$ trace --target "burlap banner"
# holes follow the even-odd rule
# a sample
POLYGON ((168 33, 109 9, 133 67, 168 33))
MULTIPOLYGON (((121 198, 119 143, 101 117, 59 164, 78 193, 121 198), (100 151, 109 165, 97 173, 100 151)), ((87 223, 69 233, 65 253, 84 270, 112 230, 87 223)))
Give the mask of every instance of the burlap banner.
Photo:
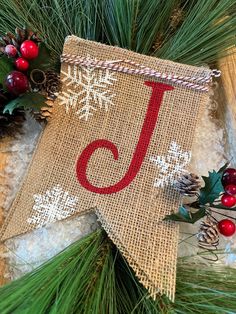
POLYGON ((211 74, 209 69, 192 67, 142 55, 126 50, 97 43, 71 36, 67 38, 64 47, 61 74, 63 88, 56 102, 53 119, 47 125, 42 135, 25 180, 15 200, 2 231, 3 240, 40 227, 46 224, 94 209, 108 234, 130 263, 140 280, 153 296, 158 293, 167 295, 170 299, 174 300, 178 233, 178 227, 175 223, 163 222, 163 217, 178 208, 178 196, 172 187, 173 181, 188 165, 194 131, 200 108, 206 104, 208 98, 207 87, 211 74))

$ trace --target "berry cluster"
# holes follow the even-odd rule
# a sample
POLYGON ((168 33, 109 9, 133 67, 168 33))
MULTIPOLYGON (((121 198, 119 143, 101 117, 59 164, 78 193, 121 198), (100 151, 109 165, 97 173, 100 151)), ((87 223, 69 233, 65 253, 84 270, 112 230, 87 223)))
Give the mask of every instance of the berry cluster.
MULTIPOLYGON (((225 194, 224 192, 221 198, 221 202, 223 206, 230 208, 236 205, 236 169, 232 168, 227 168, 224 172, 222 178, 222 184, 224 188, 225 194)), ((222 219, 218 224, 218 226, 219 232, 225 236, 231 236, 235 233, 236 229, 235 223, 232 221, 228 219, 222 219)))
POLYGON ((15 59, 14 63, 16 70, 11 72, 7 75, 5 83, 7 89, 11 94, 18 95, 25 93, 29 88, 29 82, 27 77, 24 72, 29 69, 29 64, 30 60, 37 58, 39 51, 38 45, 34 41, 30 40, 23 41, 18 50, 14 45, 10 44, 6 45, 4 53, 9 57, 15 59))
POLYGON ((222 184, 224 188, 225 192, 222 196, 221 201, 222 205, 226 207, 233 207, 236 203, 236 169, 232 168, 227 168, 224 172, 222 178, 222 184))

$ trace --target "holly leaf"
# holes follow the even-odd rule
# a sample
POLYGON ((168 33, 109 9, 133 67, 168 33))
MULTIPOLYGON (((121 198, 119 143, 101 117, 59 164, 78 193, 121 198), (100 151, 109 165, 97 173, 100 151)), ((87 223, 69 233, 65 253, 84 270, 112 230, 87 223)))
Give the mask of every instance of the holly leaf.
POLYGON ((39 44, 39 52, 38 57, 34 59, 30 62, 30 66, 29 70, 38 69, 44 71, 54 68, 53 67, 51 53, 50 51, 45 44, 43 42, 39 44))
POLYGON ((32 92, 28 92, 9 102, 5 107, 3 111, 3 113, 7 113, 12 114, 15 109, 20 108, 24 108, 24 110, 30 109, 39 110, 44 106, 47 106, 46 101, 46 97, 38 93, 32 92))
POLYGON ((188 223, 194 224, 197 221, 206 215, 206 211, 205 208, 201 208, 197 211, 193 213, 188 210, 185 206, 180 206, 177 213, 175 213, 168 215, 164 218, 165 222, 167 220, 183 222, 188 223))
POLYGON ((228 163, 225 164, 225 165, 216 172, 215 170, 209 173, 208 177, 204 176, 202 176, 203 179, 205 183, 204 187, 200 189, 200 192, 199 201, 201 205, 204 205, 208 203, 210 204, 214 202, 217 198, 218 199, 221 193, 225 191, 221 182, 221 181, 224 170, 228 167, 228 163))
POLYGON ((3 56, 0 57, 0 84, 5 85, 5 81, 7 74, 13 70, 14 68, 14 67, 13 63, 11 59, 3 55, 3 56))

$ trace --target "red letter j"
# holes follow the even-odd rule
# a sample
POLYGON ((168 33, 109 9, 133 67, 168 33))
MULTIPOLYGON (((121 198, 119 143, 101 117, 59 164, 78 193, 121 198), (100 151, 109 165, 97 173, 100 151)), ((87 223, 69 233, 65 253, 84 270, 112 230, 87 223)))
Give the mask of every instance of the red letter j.
POLYGON ((104 139, 96 140, 89 144, 83 151, 78 159, 76 167, 77 176, 78 180, 83 187, 92 192, 102 194, 110 194, 115 193, 120 191, 126 187, 134 180, 140 169, 147 152, 148 147, 158 118, 158 115, 163 97, 165 91, 172 90, 175 88, 171 86, 166 84, 155 82, 146 81, 145 85, 152 87, 152 92, 144 121, 138 142, 133 155, 131 162, 127 171, 123 178, 118 182, 112 186, 104 187, 98 187, 94 186, 88 181, 86 173, 86 169, 88 165, 89 160, 94 151, 100 148, 105 148, 111 151, 115 160, 117 160, 119 156, 117 147, 110 141, 104 139))

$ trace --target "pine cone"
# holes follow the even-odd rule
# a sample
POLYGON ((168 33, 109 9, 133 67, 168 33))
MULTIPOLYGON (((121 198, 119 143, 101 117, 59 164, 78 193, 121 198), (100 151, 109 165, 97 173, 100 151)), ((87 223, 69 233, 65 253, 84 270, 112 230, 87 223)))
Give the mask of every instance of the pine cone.
POLYGON ((43 90, 47 93, 47 97, 52 100, 53 100, 57 97, 58 93, 60 90, 61 86, 60 75, 53 71, 49 70, 45 72, 46 78, 46 80, 42 87, 43 90))
POLYGON ((201 223, 199 231, 197 235, 198 243, 199 247, 206 249, 215 249, 219 244, 219 233, 217 225, 217 223, 211 216, 207 216, 207 217, 204 222, 203 220, 201 223))
POLYGON ((55 100, 61 87, 61 83, 59 74, 51 70, 49 70, 45 72, 41 70, 37 69, 35 69, 31 71, 30 75, 31 85, 33 89, 46 94, 47 98, 50 100, 55 100))
POLYGON ((37 111, 33 111, 34 118, 38 121, 40 122, 45 121, 46 121, 50 118, 51 118, 53 110, 53 104, 54 104, 52 100, 48 100, 47 102, 47 106, 46 107, 42 107, 40 111, 36 112, 37 111))
POLYGON ((181 194, 187 196, 193 196, 198 194, 201 186, 200 183, 199 178, 197 175, 190 173, 185 173, 187 174, 183 174, 174 184, 175 189, 181 194))
POLYGON ((35 42, 36 43, 38 43, 42 41, 38 36, 37 33, 36 33, 31 30, 25 28, 21 29, 20 28, 16 28, 15 30, 15 34, 9 32, 4 36, 0 37, 0 50, 3 54, 4 53, 6 45, 11 44, 13 45, 19 50, 21 44, 26 40, 31 40, 35 42))
POLYGON ((184 12, 182 8, 178 7, 174 9, 171 16, 170 21, 170 27, 175 30, 184 20, 184 12))
POLYGON ((31 86, 33 86, 33 89, 38 91, 44 94, 46 94, 47 99, 48 99, 46 107, 41 108, 41 110, 37 112, 33 111, 33 114, 36 120, 40 121, 47 120, 51 117, 53 109, 53 102, 56 98, 59 91, 61 87, 61 83, 59 74, 51 70, 49 70, 45 72, 41 70, 37 69, 35 69, 31 71, 30 76, 31 82, 31 86))
POLYGON ((153 51, 157 51, 158 50, 163 46, 164 42, 164 37, 163 33, 158 33, 156 37, 156 40, 154 42, 152 47, 153 51))

